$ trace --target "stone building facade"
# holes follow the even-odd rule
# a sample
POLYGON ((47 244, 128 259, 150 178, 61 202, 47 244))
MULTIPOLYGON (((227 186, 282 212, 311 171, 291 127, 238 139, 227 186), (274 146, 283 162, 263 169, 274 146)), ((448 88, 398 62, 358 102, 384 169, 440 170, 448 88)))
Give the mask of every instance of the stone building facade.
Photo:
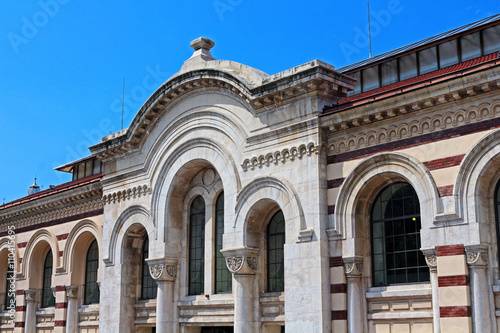
POLYGON ((253 68, 231 61, 214 59, 209 51, 215 43, 202 37, 190 43, 195 50, 191 58, 147 100, 127 129, 105 137, 90 149, 92 156, 57 169, 75 174, 73 181, 0 206, 0 266, 0 288, 2 308, 0 332, 269 332, 497 332, 500 322, 499 218, 500 204, 500 19, 498 15, 341 69, 316 60, 271 76, 253 68), (15 252, 16 303, 15 320, 9 318, 9 254, 15 252), (16 228, 12 239, 8 228, 16 228))

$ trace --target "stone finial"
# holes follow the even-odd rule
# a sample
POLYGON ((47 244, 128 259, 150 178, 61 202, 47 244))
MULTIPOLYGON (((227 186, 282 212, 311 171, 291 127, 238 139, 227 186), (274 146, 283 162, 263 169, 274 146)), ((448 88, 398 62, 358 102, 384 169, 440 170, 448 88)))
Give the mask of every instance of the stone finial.
POLYGON ((210 61, 215 60, 211 54, 210 50, 212 49, 215 44, 214 41, 204 37, 199 37, 190 43, 191 47, 195 50, 193 54, 189 59, 185 61, 183 67, 182 65, 181 71, 185 70, 189 70, 198 66, 203 63, 210 61))
POLYGON ((209 52, 211 48, 213 48, 215 44, 215 42, 207 38, 203 37, 199 37, 191 42, 190 45, 195 51, 197 51, 201 49, 205 49, 209 52))

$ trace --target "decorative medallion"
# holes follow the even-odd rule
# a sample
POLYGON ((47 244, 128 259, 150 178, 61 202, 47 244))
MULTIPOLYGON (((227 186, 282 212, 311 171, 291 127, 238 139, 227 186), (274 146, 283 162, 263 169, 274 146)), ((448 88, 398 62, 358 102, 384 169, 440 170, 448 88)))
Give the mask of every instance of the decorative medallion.
POLYGON ((229 257, 231 258, 226 258, 226 263, 229 270, 234 273, 238 272, 242 267, 243 265, 243 258, 241 257, 229 257))
POLYGON ((153 265, 149 266, 150 273, 153 279, 157 280, 158 279, 159 279, 163 272, 164 265, 162 264, 156 264, 158 265, 153 265))
POLYGON ((250 270, 256 271, 257 269, 257 257, 247 257, 246 259, 247 265, 250 270))

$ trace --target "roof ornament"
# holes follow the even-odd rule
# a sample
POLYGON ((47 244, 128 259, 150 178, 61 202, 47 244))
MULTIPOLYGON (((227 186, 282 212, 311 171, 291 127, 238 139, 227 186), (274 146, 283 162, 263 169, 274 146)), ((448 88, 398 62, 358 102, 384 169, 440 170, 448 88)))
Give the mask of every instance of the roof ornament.
POLYGON ((30 195, 40 192, 40 188, 36 183, 36 178, 37 180, 36 176, 34 179, 34 183, 29 187, 28 191, 28 195, 30 195))
POLYGON ((181 70, 185 69, 189 69, 189 67, 193 67, 208 61, 216 60, 211 54, 210 50, 215 46, 215 42, 210 39, 204 37, 200 37, 190 42, 190 46, 195 50, 193 54, 189 59, 185 61, 181 69, 181 70))

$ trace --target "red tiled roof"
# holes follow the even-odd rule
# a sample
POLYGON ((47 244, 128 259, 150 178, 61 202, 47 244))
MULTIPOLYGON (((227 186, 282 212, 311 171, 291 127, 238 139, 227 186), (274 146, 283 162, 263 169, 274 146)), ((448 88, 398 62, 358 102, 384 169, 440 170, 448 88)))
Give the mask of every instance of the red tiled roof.
POLYGON ((338 105, 324 111, 328 113, 376 100, 414 89, 465 74, 491 66, 496 65, 500 63, 499 52, 494 53, 470 60, 444 68, 415 77, 365 92, 344 98, 338 101, 338 105))
POLYGON ((18 205, 52 195, 65 191, 100 181, 102 178, 102 172, 88 177, 62 184, 57 186, 53 189, 49 189, 41 191, 13 201, 0 206, 0 210, 4 209, 18 205))

